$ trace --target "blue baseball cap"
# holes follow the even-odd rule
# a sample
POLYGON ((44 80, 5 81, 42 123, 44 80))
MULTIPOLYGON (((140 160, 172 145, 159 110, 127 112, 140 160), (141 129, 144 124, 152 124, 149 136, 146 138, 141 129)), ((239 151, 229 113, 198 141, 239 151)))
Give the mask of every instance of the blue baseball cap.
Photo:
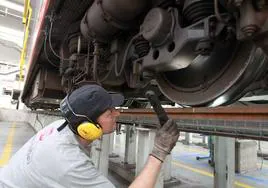
POLYGON ((76 113, 77 114, 84 116, 85 116, 90 120, 95 123, 98 117, 107 110, 116 107, 118 107, 123 104, 124 100, 124 96, 118 93, 110 93, 107 91, 102 87, 98 85, 92 84, 88 84, 90 85, 85 85, 75 90, 69 95, 67 96, 68 104, 71 109, 75 114, 70 113, 66 107, 66 98, 61 102, 60 106, 61 112, 62 112, 64 117, 70 122, 68 123, 79 123, 86 120, 84 118, 80 116, 75 116, 76 113))

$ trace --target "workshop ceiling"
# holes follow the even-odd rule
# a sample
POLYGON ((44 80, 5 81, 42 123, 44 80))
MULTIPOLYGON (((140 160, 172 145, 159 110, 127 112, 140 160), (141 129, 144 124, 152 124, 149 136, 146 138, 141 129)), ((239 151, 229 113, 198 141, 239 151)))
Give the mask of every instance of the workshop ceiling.
POLYGON ((22 19, 24 7, 24 0, 0 0, 0 52, 1 50, 0 57, 0 62, 4 62, 8 64, 19 64, 20 54, 20 53, 22 47, 24 32, 24 26, 22 23, 22 19))
POLYGON ((18 4, 22 4, 23 5, 24 4, 24 0, 10 0, 10 1, 18 4))

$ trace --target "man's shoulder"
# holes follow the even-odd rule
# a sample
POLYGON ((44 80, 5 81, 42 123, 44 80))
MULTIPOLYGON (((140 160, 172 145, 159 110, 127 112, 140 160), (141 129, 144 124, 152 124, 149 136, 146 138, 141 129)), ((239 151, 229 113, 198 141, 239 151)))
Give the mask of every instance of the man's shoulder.
POLYGON ((58 127, 59 127, 66 121, 62 119, 58 120, 57 120, 51 123, 42 129, 37 132, 36 137, 34 141, 38 142, 41 141, 46 141, 44 140, 48 141, 53 140, 54 137, 50 137, 53 135, 57 134, 58 130, 57 132, 58 127), (49 138, 51 139, 46 139, 49 138))
POLYGON ((57 128, 65 122, 65 120, 63 119, 58 119, 60 120, 56 120, 54 121, 45 127, 57 127, 57 128))

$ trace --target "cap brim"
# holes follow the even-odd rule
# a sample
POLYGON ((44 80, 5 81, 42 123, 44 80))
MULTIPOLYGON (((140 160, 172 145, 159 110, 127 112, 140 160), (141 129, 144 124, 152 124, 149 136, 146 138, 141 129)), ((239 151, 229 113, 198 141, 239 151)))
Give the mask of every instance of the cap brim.
POLYGON ((121 106, 124 102, 124 96, 118 93, 108 93, 111 95, 112 99, 112 107, 117 107, 121 106))

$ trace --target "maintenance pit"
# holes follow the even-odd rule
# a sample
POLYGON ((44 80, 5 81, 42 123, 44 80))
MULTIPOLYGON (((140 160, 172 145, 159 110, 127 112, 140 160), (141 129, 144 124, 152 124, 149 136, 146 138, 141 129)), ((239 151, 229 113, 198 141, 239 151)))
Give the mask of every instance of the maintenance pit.
MULTIPOLYGON (((159 177, 156 187, 202 187, 206 188, 213 187, 215 183, 225 184, 228 188, 232 184, 236 187, 240 187, 249 188, 254 187, 259 188, 268 186, 268 163, 267 159, 268 153, 268 143, 265 141, 238 139, 229 137, 211 136, 195 133, 181 132, 180 138, 170 156, 166 159, 165 164, 159 177), (218 170, 219 174, 216 180, 214 173, 214 168, 218 170), (225 178, 226 176, 233 181, 228 183, 225 178), (223 166, 228 165, 229 169, 227 171, 223 166)), ((97 168, 110 179, 111 182, 117 187, 127 187, 134 178, 136 173, 141 170, 150 150, 155 133, 154 127, 132 125, 128 124, 121 124, 121 128, 112 134, 104 136, 101 140, 98 140, 93 143, 91 149, 92 158, 97 168)), ((53 121, 62 118, 58 113, 44 112, 32 112, 2 109, 0 111, 0 126, 1 142, 0 167, 5 166, 17 150, 40 129, 53 121)), ((257 116, 254 121, 260 123, 257 116)), ((266 120, 261 122, 267 124, 266 120)), ((262 115, 266 115, 263 110, 262 115)), ((125 119, 123 111, 122 115, 125 119)))

